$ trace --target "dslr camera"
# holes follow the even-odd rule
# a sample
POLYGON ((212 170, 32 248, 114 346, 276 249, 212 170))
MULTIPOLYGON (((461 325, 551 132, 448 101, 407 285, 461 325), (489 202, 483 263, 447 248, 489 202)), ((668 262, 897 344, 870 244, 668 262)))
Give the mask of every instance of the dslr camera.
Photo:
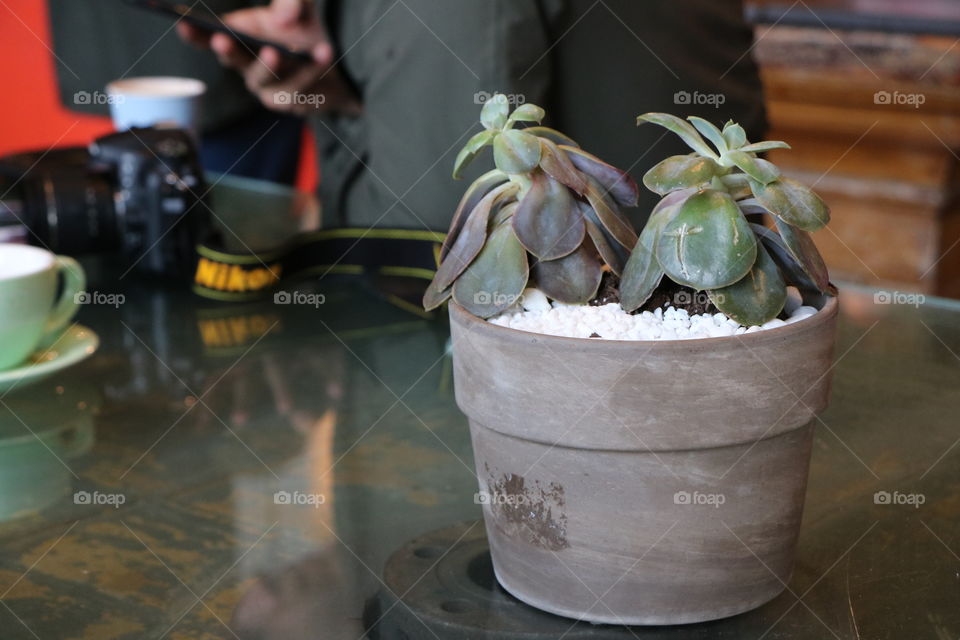
POLYGON ((100 137, 88 146, 21 153, 0 158, 0 241, 17 241, 40 245, 62 254, 117 253, 141 272, 180 278, 191 276, 196 263, 196 246, 210 228, 209 211, 202 198, 206 188, 197 151, 191 136, 181 129, 137 128, 100 137))

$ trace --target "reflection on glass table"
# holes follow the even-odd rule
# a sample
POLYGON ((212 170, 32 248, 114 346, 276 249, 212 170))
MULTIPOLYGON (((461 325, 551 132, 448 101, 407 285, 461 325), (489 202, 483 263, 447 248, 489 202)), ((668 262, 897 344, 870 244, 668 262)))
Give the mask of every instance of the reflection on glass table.
MULTIPOLYGON (((357 638, 384 610, 383 567, 392 554, 420 535, 480 518, 468 431, 453 398, 445 321, 399 308, 364 280, 345 279, 303 284, 304 290, 324 294, 319 305, 211 304, 180 290, 154 287, 131 279, 123 306, 85 306, 78 320, 101 335, 102 345, 94 357, 0 402, 0 518, 0 627, 5 638, 357 638)), ((957 527, 960 441, 960 305, 930 298, 914 306, 875 298, 875 291, 844 286, 832 404, 818 424, 795 575, 782 595, 755 611, 717 622, 679 627, 621 629, 576 625, 567 638, 864 638, 960 638, 960 531, 957 527), (899 499, 922 494, 922 505, 899 499)), ((409 638, 461 637, 456 616, 487 619, 491 628, 506 624, 500 594, 496 604, 437 606, 447 630, 409 618, 415 628, 402 630, 394 614, 382 618, 409 638)), ((423 568, 425 585, 448 563, 442 551, 423 568)))

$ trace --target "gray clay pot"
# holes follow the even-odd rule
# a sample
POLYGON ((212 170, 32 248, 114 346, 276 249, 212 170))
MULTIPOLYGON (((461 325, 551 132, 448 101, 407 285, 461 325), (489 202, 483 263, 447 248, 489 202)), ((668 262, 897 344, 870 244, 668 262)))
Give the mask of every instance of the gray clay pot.
POLYGON ((779 595, 791 578, 807 479, 815 415, 828 405, 838 301, 833 295, 806 301, 822 310, 814 316, 780 328, 732 337, 678 341, 613 341, 553 337, 495 326, 450 303, 457 403, 469 419, 485 522, 496 574, 501 585, 520 600, 548 612, 598 623, 661 625, 698 622, 730 616, 756 607, 779 595))

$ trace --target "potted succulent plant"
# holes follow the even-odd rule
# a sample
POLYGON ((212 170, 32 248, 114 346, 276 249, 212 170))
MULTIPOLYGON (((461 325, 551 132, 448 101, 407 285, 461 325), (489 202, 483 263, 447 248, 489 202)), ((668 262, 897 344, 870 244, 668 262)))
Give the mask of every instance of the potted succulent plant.
POLYGON ((512 113, 500 97, 486 103, 480 116, 485 130, 471 139, 457 160, 455 175, 486 146, 493 146, 496 169, 478 179, 467 191, 455 215, 436 277, 424 297, 425 307, 435 308, 450 298, 456 399, 469 420, 488 538, 498 582, 516 597, 545 611, 593 622, 625 624, 678 624, 720 618, 751 609, 775 597, 790 579, 806 484, 814 421, 828 401, 837 300, 808 232, 827 224, 828 209, 809 189, 787 179, 757 154, 784 143, 748 143, 742 128, 730 122, 720 131, 702 119, 650 114, 640 117, 679 133, 695 153, 666 159, 645 174, 644 185, 664 196, 638 237, 619 208, 636 204, 638 187, 627 175, 582 150, 568 137, 539 125, 545 113, 527 104, 512 113), (604 322, 694 323, 707 328, 680 341, 678 330, 665 328, 653 339, 606 339, 609 326, 581 326, 602 317, 604 322), (543 323, 566 314, 579 318, 564 336, 511 328, 524 315, 543 323), (757 214, 772 219, 773 229, 747 220, 757 214))

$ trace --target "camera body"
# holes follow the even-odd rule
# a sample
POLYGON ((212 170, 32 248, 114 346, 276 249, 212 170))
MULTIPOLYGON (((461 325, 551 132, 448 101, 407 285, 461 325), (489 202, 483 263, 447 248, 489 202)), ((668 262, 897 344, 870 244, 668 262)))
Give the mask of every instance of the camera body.
POLYGON ((85 148, 77 147, 23 153, 0 158, 0 194, 6 193, 0 201, 0 239, 18 239, 49 248, 54 252, 72 255, 102 252, 118 252, 139 271, 181 278, 191 276, 196 261, 196 246, 210 227, 209 210, 202 198, 206 189, 199 158, 191 136, 180 129, 135 128, 101 137, 85 148))

